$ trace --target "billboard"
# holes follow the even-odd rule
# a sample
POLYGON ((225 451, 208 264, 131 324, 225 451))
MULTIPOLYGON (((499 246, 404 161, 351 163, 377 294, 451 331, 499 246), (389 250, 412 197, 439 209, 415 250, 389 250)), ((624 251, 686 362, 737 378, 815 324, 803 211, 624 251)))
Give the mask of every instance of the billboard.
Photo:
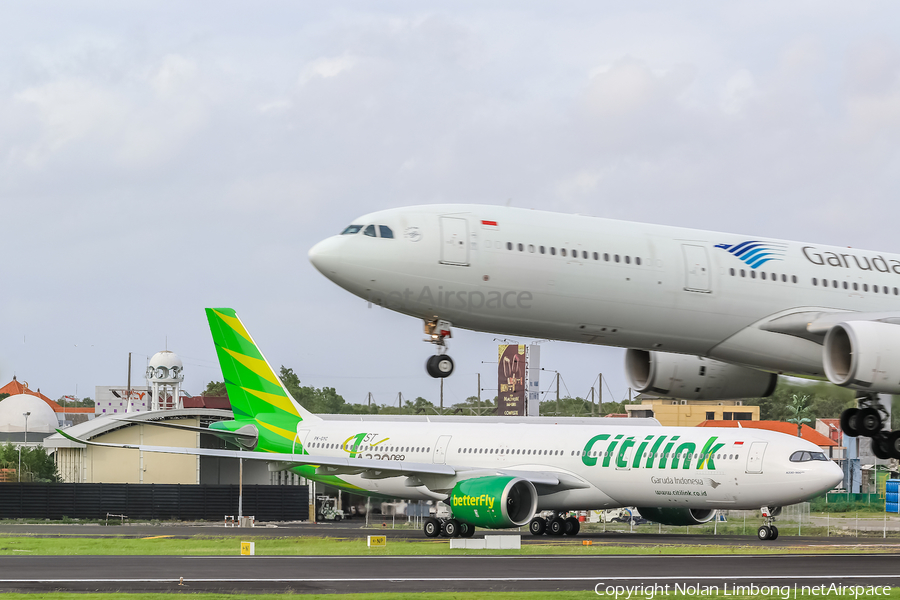
POLYGON ((498 367, 498 403, 496 411, 497 416, 525 416, 525 404, 526 388, 525 384, 526 364, 526 345, 500 345, 498 349, 499 362, 498 367))

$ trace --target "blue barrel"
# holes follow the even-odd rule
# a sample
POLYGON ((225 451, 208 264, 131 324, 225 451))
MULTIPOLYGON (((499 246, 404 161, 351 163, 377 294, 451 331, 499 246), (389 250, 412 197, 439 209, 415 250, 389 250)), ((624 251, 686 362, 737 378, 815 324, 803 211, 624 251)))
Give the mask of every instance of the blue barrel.
POLYGON ((895 513, 900 514, 900 480, 896 479, 891 479, 886 481, 886 485, 885 489, 886 493, 886 499, 885 508, 886 512, 895 513))

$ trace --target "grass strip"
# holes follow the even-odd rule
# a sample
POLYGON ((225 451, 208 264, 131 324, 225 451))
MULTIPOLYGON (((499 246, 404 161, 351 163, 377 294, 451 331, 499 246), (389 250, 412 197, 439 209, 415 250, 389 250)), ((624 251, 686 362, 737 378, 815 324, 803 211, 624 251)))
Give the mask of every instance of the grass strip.
MULTIPOLYGON (((368 548, 364 538, 310 537, 254 538, 256 555, 376 556, 485 555, 710 555, 734 554, 759 555, 794 553, 817 554, 844 553, 900 552, 899 546, 871 544, 823 546, 799 544, 795 545, 766 545, 759 543, 744 545, 620 545, 615 541, 594 541, 592 546, 582 546, 580 540, 561 541, 557 544, 523 544, 521 550, 451 550, 449 540, 414 540, 392 539, 388 536, 387 546, 383 548, 368 548)), ((196 536, 185 539, 162 537, 139 539, 123 537, 85 538, 45 538, 23 535, 0 537, 0 555, 188 555, 221 556, 240 554, 241 537, 210 537, 196 536)))

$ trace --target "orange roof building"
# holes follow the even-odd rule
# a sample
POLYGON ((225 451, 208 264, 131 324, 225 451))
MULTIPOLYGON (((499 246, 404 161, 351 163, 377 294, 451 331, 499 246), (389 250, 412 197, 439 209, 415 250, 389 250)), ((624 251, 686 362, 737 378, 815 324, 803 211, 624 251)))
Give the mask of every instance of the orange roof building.
MULTIPOLYGON (((700 427, 737 427, 763 429, 782 433, 796 437, 797 435, 797 424, 778 421, 736 421, 708 420, 697 425, 700 427)), ((823 435, 805 424, 801 426, 801 438, 823 448, 840 446, 837 442, 823 435)))
POLYGON ((96 410, 92 407, 65 407, 41 393, 39 388, 35 391, 31 390, 28 386, 27 382, 19 382, 14 375, 12 381, 0 388, 0 394, 6 393, 12 396, 22 394, 35 396, 41 399, 49 405, 55 413, 68 415, 73 414, 88 414, 93 415, 96 410))

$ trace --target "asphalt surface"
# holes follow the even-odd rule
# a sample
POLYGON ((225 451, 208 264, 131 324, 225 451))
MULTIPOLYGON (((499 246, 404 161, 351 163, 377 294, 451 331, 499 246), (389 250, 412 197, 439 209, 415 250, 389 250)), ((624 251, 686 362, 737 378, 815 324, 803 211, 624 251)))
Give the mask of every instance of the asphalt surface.
POLYGON ((789 555, 763 556, 539 556, 323 557, 305 556, 293 557, 71 556, 0 556, 0 591, 39 592, 59 591, 190 592, 296 592, 339 593, 443 591, 527 591, 580 590, 592 593, 598 587, 602 591, 614 586, 667 586, 672 593, 680 586, 716 586, 720 595, 736 592, 735 586, 791 586, 871 586, 900 586, 896 555, 789 555))

